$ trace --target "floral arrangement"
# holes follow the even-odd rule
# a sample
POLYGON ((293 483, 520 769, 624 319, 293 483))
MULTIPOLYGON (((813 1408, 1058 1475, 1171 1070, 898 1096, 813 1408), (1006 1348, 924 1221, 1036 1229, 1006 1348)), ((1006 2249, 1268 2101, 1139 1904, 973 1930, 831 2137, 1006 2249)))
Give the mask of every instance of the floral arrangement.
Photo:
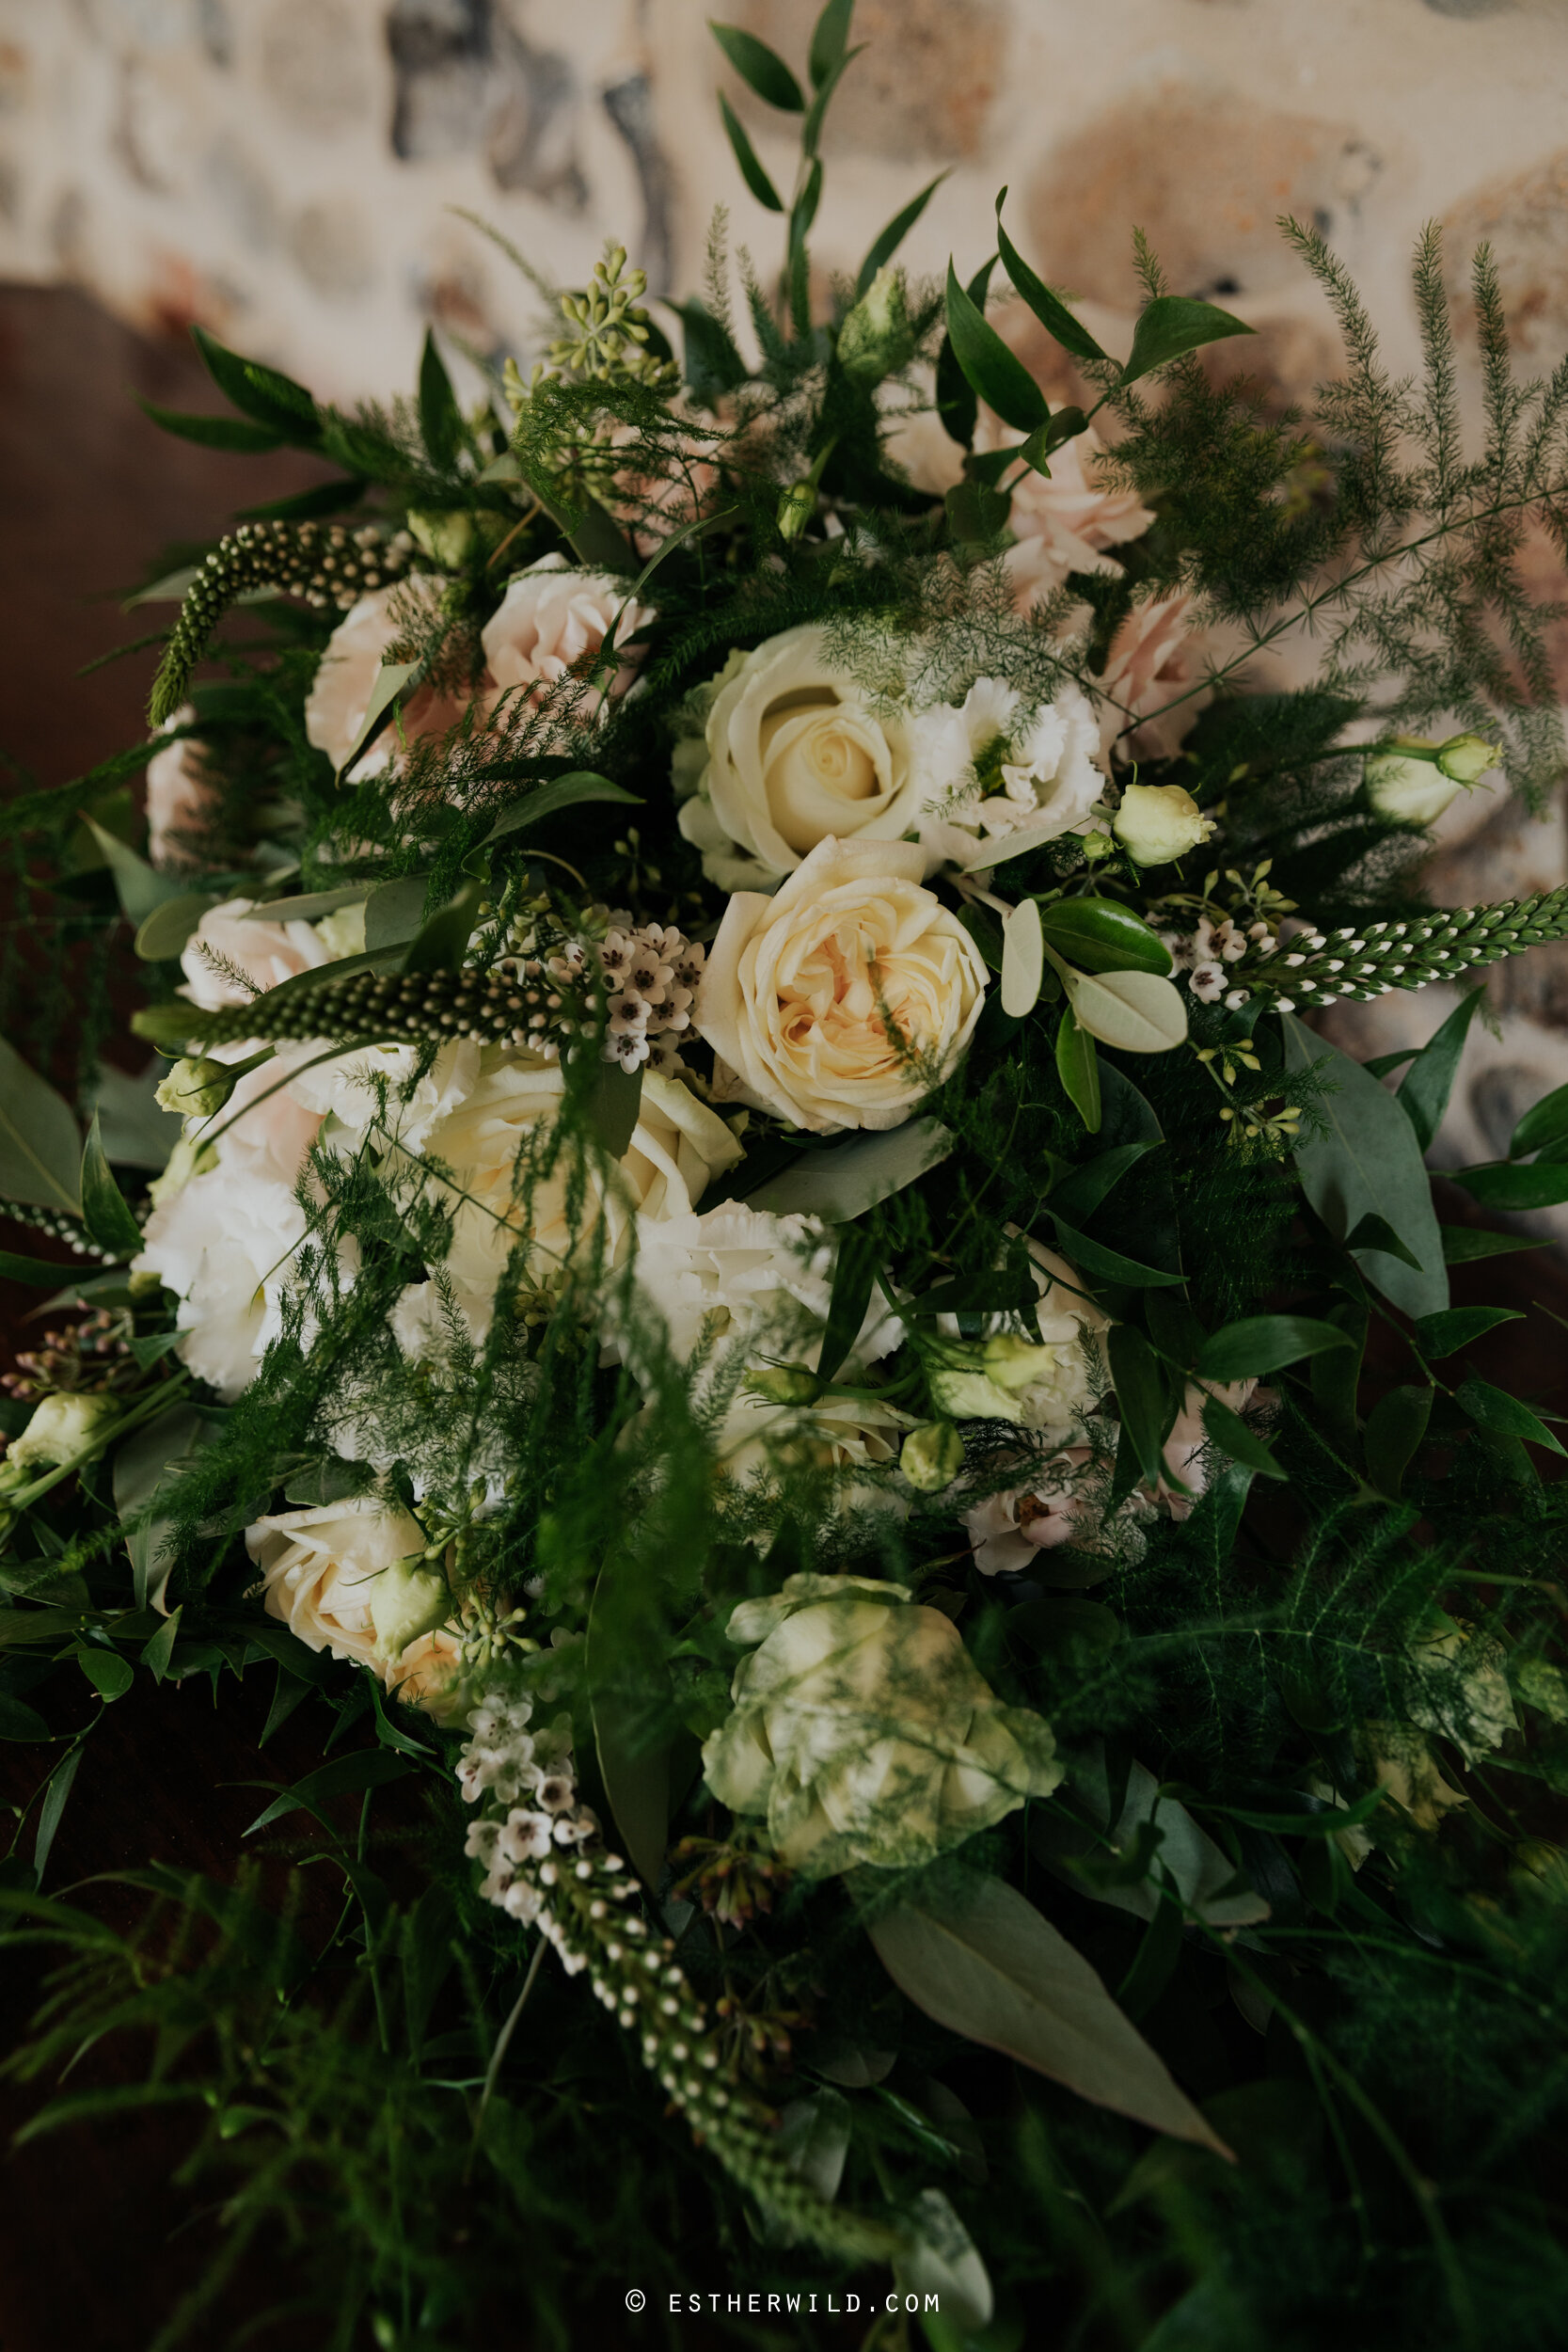
MULTIPOLYGON (((1303 417, 1196 356, 1245 326, 1165 286, 1152 254, 1130 356, 1108 355, 1008 235, 975 274, 921 285, 895 259, 933 182, 831 291, 811 270, 824 113, 852 57, 847 0, 829 0, 801 81, 752 35, 714 28, 757 103, 800 122, 800 172, 786 199, 723 104, 749 197, 785 225, 776 282, 715 231, 702 296, 660 307, 612 246, 527 376, 510 360, 466 408, 428 339, 416 398, 346 414, 196 330, 229 414, 155 418, 207 447, 310 450, 340 469, 134 598, 169 605, 145 742, 8 812, 14 870, 41 943, 31 1014, 10 966, 0 1157, 9 1278, 48 1290, 55 1324, 7 1384, 0 1730, 51 1740, 0 1875, 5 1938, 68 1955, 12 2071, 39 2078, 106 2031, 150 2032, 145 2097, 207 2103, 194 2167, 223 2181, 223 2250, 160 2342, 194 2337, 238 2253, 285 2231, 290 2293, 344 2346, 571 2339, 587 2311, 678 2312, 741 2287, 866 2313, 869 2347, 1321 2344, 1547 2342, 1561 2296, 1544 2156, 1560 2128, 1568 1692, 1557 1662, 1568 1533, 1550 1418, 1469 1361, 1511 1308, 1451 1302, 1450 1269, 1531 1242, 1481 1217, 1568 1201, 1568 1089, 1524 1111, 1506 1158, 1458 1173, 1478 1215, 1440 1224, 1426 1165, 1490 961, 1568 933, 1568 895, 1441 910, 1418 894, 1428 827, 1497 771, 1539 807, 1565 755, 1524 548, 1568 532, 1567 373, 1518 386, 1485 252, 1473 283, 1486 414, 1472 457, 1436 240, 1417 255, 1425 374, 1391 380, 1350 280, 1310 229, 1282 227, 1338 315, 1348 369, 1303 417), (277 1677, 267 1727, 315 1725, 322 1761, 258 1812, 261 1855, 227 1888, 156 1868, 134 1935, 42 1886, 82 1741, 81 1677, 98 1712, 150 1677, 277 1677), (1452 1005, 1428 1043, 1363 1067, 1308 1025, 1325 1007, 1433 984, 1452 1005), (1081 401, 1053 406, 996 323, 1026 312, 1075 368, 1081 401), (134 936, 147 1077, 100 1065, 134 936), (290 1890, 325 1861, 343 1882, 338 1928, 312 1945, 290 1890)), ((95 2094, 64 2090, 29 2129, 93 2113, 95 2094)))

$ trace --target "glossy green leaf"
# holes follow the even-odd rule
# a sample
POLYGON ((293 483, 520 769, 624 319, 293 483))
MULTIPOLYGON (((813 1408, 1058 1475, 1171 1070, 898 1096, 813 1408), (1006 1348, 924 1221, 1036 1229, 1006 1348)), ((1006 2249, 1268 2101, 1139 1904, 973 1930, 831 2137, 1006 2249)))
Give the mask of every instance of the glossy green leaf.
POLYGON ((1184 1041, 1187 1034, 1187 1001, 1170 981, 1149 971, 1117 970, 1086 975, 1058 964, 1059 975, 1079 1026, 1108 1046, 1125 1052, 1152 1055, 1169 1052, 1184 1041))
POLYGON ((1135 329, 1132 349, 1119 380, 1126 387, 1185 353, 1223 339, 1255 333, 1251 326, 1212 305, 1187 297, 1164 295, 1153 298, 1141 312, 1135 329))
POLYGON ((79 1744, 70 1750, 50 1775, 40 1812, 34 1848, 33 1866, 38 1885, 41 1886, 45 1869, 83 1755, 83 1748, 79 1744))
POLYGON ((489 886, 476 878, 468 881, 448 904, 425 919, 407 947, 403 967, 405 972, 459 970, 489 886))
POLYGON ((1464 1263, 1494 1256, 1550 1247, 1548 1239, 1497 1232, 1482 1228, 1445 1226, 1440 1229, 1445 1262, 1449 1264, 1464 1263))
POLYGON ((486 839, 486 844, 540 822, 566 807, 597 802, 642 806, 641 798, 597 773, 578 771, 555 779, 499 816, 486 839))
POLYGON ((1171 955, 1146 922, 1127 908, 1108 899, 1085 898, 1056 900, 1038 909, 1044 938, 1066 960, 1080 971, 1096 974, 1116 971, 1139 971, 1166 977, 1174 970, 1171 955))
POLYGON ((1099 1132, 1101 1121, 1101 1101, 1098 1057, 1094 1038, 1076 1019, 1070 1007, 1064 1009, 1056 1033, 1054 1054, 1057 1072, 1067 1094, 1091 1135, 1099 1132))
POLYGON ((749 136, 721 90, 718 95, 721 118, 743 179, 753 198, 771 212, 782 215, 785 209, 784 202, 759 159, 749 136))
POLYGON ((80 1173, 83 1221, 91 1238, 113 1259, 121 1260, 134 1256, 142 1247, 141 1230, 119 1188, 103 1152, 99 1115, 95 1112, 86 1139, 80 1173))
POLYGON ((322 483, 298 493, 236 510, 237 520, 274 520, 289 522, 313 520, 341 513, 358 503, 367 488, 366 479, 357 473, 322 483))
POLYGON ((1374 1487, 1390 1501, 1400 1500, 1403 1477, 1424 1437, 1431 1418, 1434 1391, 1430 1385, 1398 1387, 1382 1397, 1368 1417, 1363 1440, 1368 1475, 1374 1487))
POLYGON ((142 1653, 142 1663, 152 1675, 154 1681, 161 1684, 167 1673, 175 1643, 178 1638, 182 1611, 182 1607, 177 1607, 154 1634, 145 1643, 142 1653))
POLYGON ((278 430, 240 418, 182 413, 166 408, 139 394, 133 394, 141 409, 161 430, 202 447, 234 453, 261 453, 281 447, 285 437, 278 430))
POLYGON ((821 133, 828 109, 842 77, 864 47, 863 43, 840 56, 817 88, 807 110, 801 132, 801 151, 806 158, 815 158, 817 154, 821 133))
POLYGON ((0 1740, 21 1742, 45 1740, 52 1737, 47 1720, 26 1703, 0 1692, 0 1740))
POLYGON ((350 778, 353 770, 392 719, 394 707, 411 689, 423 668, 421 661, 407 663, 383 663, 377 672, 359 733, 336 773, 339 783, 350 778))
POLYGON ((1548 1161, 1505 1161, 1455 1172, 1453 1179, 1484 1207, 1505 1212, 1526 1212, 1568 1202, 1568 1165, 1548 1161))
POLYGON ((1429 1150, 1446 1111, 1469 1027, 1486 993, 1483 986, 1470 992, 1415 1057, 1398 1090, 1397 1099, 1410 1120, 1422 1152, 1429 1150))
POLYGON ((1424 1359, 1436 1361, 1470 1344, 1490 1330, 1508 1321, 1524 1319, 1521 1311, 1478 1306, 1456 1308, 1418 1319, 1415 1327, 1416 1342, 1424 1359))
POLYGON ((1210 1396, 1203 1406, 1202 1419, 1207 1436, 1236 1462, 1256 1472, 1281 1481, 1288 1476, 1264 1440, 1233 1410, 1217 1398, 1210 1396))
POLYGON ((1002 1009, 1013 1018, 1022 1018, 1031 1011, 1038 999, 1045 969, 1040 913, 1037 901, 1026 898, 1018 903, 1005 919, 1001 991, 1002 1009))
POLYGON ((295 1810, 305 1809, 330 1828, 321 1808, 333 1799, 345 1794, 358 1794, 406 1776, 415 1767, 405 1758, 379 1746, 331 1759, 282 1791, 248 1825, 242 1835, 247 1836, 295 1810))
POLYGON ((422 349, 419 379, 419 412, 421 437, 431 463, 440 472, 451 470, 463 444, 463 420, 453 387, 431 328, 427 327, 422 349))
POLYGON ((1509 1159, 1515 1159, 1568 1140, 1568 1084, 1551 1091, 1526 1111, 1516 1125, 1509 1148, 1509 1159))
POLYGON ((1291 1014, 1281 1015, 1288 1070, 1321 1069, 1329 1086, 1321 1105, 1326 1132, 1299 1138, 1293 1155, 1306 1195, 1335 1238, 1344 1239, 1369 1212, 1382 1216, 1421 1263, 1421 1273, 1378 1251, 1363 1252, 1361 1269, 1384 1295, 1413 1318, 1449 1306, 1449 1287, 1428 1176, 1410 1121, 1394 1098, 1358 1063, 1335 1050, 1291 1014))
POLYGON ((1052 1217, 1060 1248, 1083 1275, 1099 1281, 1143 1289, 1181 1287, 1184 1282, 1184 1275, 1138 1262, 1095 1240, 1058 1216, 1052 1217))
POLYGON ((808 56, 808 72, 814 87, 819 89, 842 63, 846 56, 855 0, 826 0, 814 26, 808 56))
POLYGON ((598 1145, 610 1159, 619 1161, 628 1149, 639 1120, 643 1073, 641 1068, 629 1072, 617 1060, 599 1060, 593 1066, 584 1093, 584 1106, 589 1125, 598 1145))
POLYGON ((236 408, 290 441, 310 443, 319 438, 320 421, 314 401, 307 389, 278 371, 231 352, 201 326, 194 324, 190 333, 213 379, 236 408))
POLYGON ((932 2352, 958 2352, 988 2332, 994 2314, 994 2294, 986 2265, 969 2233, 943 2192, 930 2186, 919 2192, 902 2217, 902 2244, 892 2261, 895 2293, 923 2312, 923 2329, 932 2352))
POLYGON ((134 1666, 117 1651, 94 1647, 83 1647, 77 1653, 77 1661, 88 1680, 105 1702, 111 1702, 124 1695, 132 1687, 135 1677, 134 1666))
POLYGON ((1164 1474, 1163 1448, 1172 1419, 1165 1376, 1145 1335, 1131 1324, 1114 1324, 1107 1337, 1107 1351, 1122 1429, 1130 1440, 1146 1482, 1154 1486, 1164 1474))
POLYGON ((72 1215, 79 1213, 81 1142, 75 1118, 62 1098, 4 1039, 0 1039, 0 1197, 72 1215))
POLYGON ((188 881, 154 868, 119 837, 88 816, 83 819, 110 870, 121 910, 127 920, 138 929, 150 914, 166 902, 190 895, 188 881))
POLYGON ((868 1924, 867 1932, 885 1967, 906 1997, 949 2030, 1011 2057, 1088 2099, 1163 2131, 1225 2152, 1208 2122, 1177 2086, 1164 2064, 1116 2006, 1093 1968, 1022 1897, 999 1878, 974 1876, 963 1899, 941 1910, 910 1904, 888 1911, 868 1924))
POLYGON ((1067 405, 1053 412, 1047 423, 1029 436, 1012 451, 1002 453, 1005 457, 1023 460, 1045 478, 1050 476, 1049 458, 1061 447, 1088 429, 1088 418, 1080 406, 1067 405))
POLYGON ((1344 1248, 1353 1254, 1361 1250, 1374 1250, 1396 1259, 1418 1272, 1422 1270, 1419 1262, 1384 1217, 1371 1211, 1361 1217, 1345 1240, 1344 1248))
POLYGON ((1307 1357, 1351 1344, 1348 1335, 1332 1323, 1300 1316, 1285 1314, 1243 1318, 1211 1335, 1200 1351, 1196 1368, 1200 1378, 1225 1383, 1263 1376, 1307 1357))
POLYGON ((1565 1450, 1530 1407, 1487 1382, 1473 1377, 1465 1381, 1455 1392, 1455 1402, 1478 1427, 1498 1435, 1540 1444, 1560 1454, 1565 1450))
POLYGON ((667 1843, 670 1810, 670 1684, 662 1630, 636 1565, 613 1553, 607 1561, 596 1584, 586 1634, 585 1668, 599 1766, 615 1824, 629 1858, 651 1891, 657 1889, 667 1843))
POLYGON ((1156 1146, 1150 1141, 1139 1139, 1099 1153, 1096 1157, 1070 1170, 1052 1190, 1048 1198, 1052 1215, 1082 1225, 1095 1211, 1129 1169, 1156 1146))
POLYGON ((818 1376, 826 1382, 834 1379, 860 1333, 874 1290, 879 1253, 872 1236, 863 1228, 851 1226, 846 1230, 839 1243, 828 1313, 816 1366, 818 1376))
POLYGON ((34 1288, 59 1289, 63 1278, 69 1278, 71 1271, 69 1264, 59 1261, 46 1262, 6 1250, 0 1250, 0 1279, 21 1283, 34 1288))
POLYGON ((1342 1350, 1325 1349, 1310 1359, 1309 1380, 1314 1408, 1331 1440, 1348 1454, 1354 1446, 1361 1372, 1370 1323, 1369 1308, 1357 1299, 1340 1299, 1324 1318, 1345 1332, 1351 1344, 1342 1350))
POLYGON ((748 1206, 776 1215, 817 1215, 832 1223, 847 1223, 911 1184, 948 1156, 955 1141, 952 1133, 932 1118, 920 1118, 885 1132, 863 1134, 832 1148, 802 1152, 795 1165, 746 1195, 748 1206))
POLYGON ((948 338, 962 373, 977 396, 986 402, 1004 421, 1028 435, 1048 421, 1049 406, 1036 379, 986 320, 980 307, 961 286, 950 260, 948 267, 945 302, 948 338))
POLYGON ((862 263, 856 283, 856 300, 863 297, 880 269, 892 257, 909 231, 922 215, 934 193, 949 174, 944 171, 938 175, 889 221, 874 241, 862 263))
POLYGON ((769 46, 743 29, 708 19, 708 27, 736 72, 761 99, 780 111, 803 113, 807 102, 798 81, 785 63, 769 46))
POLYGON ((825 2087, 809 2097, 793 2099, 780 2110, 777 2151, 784 2163, 817 2195, 830 2204, 837 2195, 849 2145, 851 2110, 847 2100, 836 2090, 825 2087))
POLYGON ((133 1570, 135 1602, 138 1608, 160 1609, 174 1562, 168 1548, 170 1522, 158 1502, 199 1449, 214 1438, 213 1428, 193 1406, 179 1404, 132 1433, 118 1446, 113 1462, 112 1490, 133 1570))
POLYGON ((1001 214, 1008 191, 1005 186, 996 199, 997 230, 1002 262, 1015 290, 1046 330, 1068 351, 1082 360, 1103 359, 1108 356, 1067 306, 1040 279, 1013 245, 1002 224, 1001 214))

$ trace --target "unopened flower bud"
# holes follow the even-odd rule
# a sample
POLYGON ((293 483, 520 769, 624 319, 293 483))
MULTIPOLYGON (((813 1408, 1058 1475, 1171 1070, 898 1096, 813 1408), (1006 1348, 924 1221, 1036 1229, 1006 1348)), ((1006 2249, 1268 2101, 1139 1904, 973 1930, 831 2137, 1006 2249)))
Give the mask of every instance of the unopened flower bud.
POLYGON ((406 1558, 379 1570, 369 1581, 369 1600, 378 1653, 390 1661, 399 1659, 411 1642, 445 1624, 452 1612, 452 1597, 444 1578, 406 1558))
POLYGON ((921 1493, 937 1493, 952 1483, 963 1467, 964 1452, 961 1438, 951 1422, 936 1421, 920 1424, 906 1437, 898 1463, 904 1478, 921 1493))
POLYGON ((817 494, 816 488, 808 480, 799 480, 787 486, 781 496, 776 517, 778 530, 784 540, 791 541, 800 533, 815 513, 817 494))
POLYGON ((10 1443, 6 1458, 6 1469, 35 1473, 56 1466, 87 1452, 103 1426, 117 1419, 121 1409, 119 1401, 106 1393, 55 1393, 44 1398, 37 1406, 25 1429, 10 1443))
POLYGON ((891 264, 883 264, 866 293, 845 318, 838 334, 837 355, 841 367, 854 382, 869 388, 904 366, 912 356, 915 341, 908 314, 901 274, 891 264))
POLYGON ((744 1380, 745 1388, 777 1405, 808 1405, 815 1401, 823 1386, 817 1375, 803 1366, 777 1366, 747 1372, 744 1380))
POLYGON ((473 518, 463 510, 447 512, 410 509, 407 515, 407 526, 419 546, 436 563, 447 569, 460 569, 474 548, 476 533, 473 518))
POLYGON ((1460 782, 1438 765, 1439 744, 1416 739, 1402 739, 1389 747, 1368 757, 1365 768, 1367 798, 1377 814, 1393 822, 1416 826, 1428 826, 1440 817, 1461 789, 1460 782))
POLYGON ((1213 822, 1204 817, 1190 794, 1180 786, 1142 786, 1127 785, 1112 824, 1117 838, 1137 865, 1152 866, 1170 863, 1207 841, 1215 830, 1213 822))
POLYGON ((210 1057, 203 1057, 178 1060, 155 1089, 155 1099, 161 1109, 187 1118, 206 1118, 219 1111, 228 1101, 235 1084, 233 1069, 210 1057))
POLYGON ((1436 764, 1443 773, 1466 787, 1472 787, 1483 775, 1499 764, 1500 753, 1497 747, 1472 734, 1462 734, 1447 739, 1437 752, 1436 764))

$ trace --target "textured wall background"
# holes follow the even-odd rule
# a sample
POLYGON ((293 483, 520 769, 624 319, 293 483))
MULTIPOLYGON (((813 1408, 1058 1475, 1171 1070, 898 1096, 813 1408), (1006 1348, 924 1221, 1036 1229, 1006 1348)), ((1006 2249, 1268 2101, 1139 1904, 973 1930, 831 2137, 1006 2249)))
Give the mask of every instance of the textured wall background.
MULTIPOLYGON (((83 286, 135 324, 167 333, 195 319, 339 400, 409 386, 426 321, 488 354, 529 357, 541 337, 538 297, 452 207, 478 212, 560 281, 580 281, 606 235, 623 237, 658 292, 694 288, 713 203, 729 204, 734 236, 772 267, 779 227, 741 188, 713 103, 725 86, 775 177, 788 184, 793 138, 728 75, 705 28, 705 0, 0 0, 0 276, 83 286)), ((1457 297, 1477 239, 1494 242, 1523 360, 1546 369, 1568 348, 1568 0, 859 0, 855 33, 872 45, 845 78, 826 145, 830 178, 815 247, 823 267, 853 268, 879 226, 936 170, 951 175, 903 249, 917 271, 990 250, 994 191, 1007 181, 1012 229, 1047 278, 1076 290, 1101 341, 1126 343, 1135 294, 1127 232, 1137 222, 1156 244, 1176 290, 1215 297, 1260 328, 1259 341, 1219 352, 1294 393, 1338 362, 1326 313, 1272 226, 1281 210, 1313 217, 1356 272, 1401 365, 1416 358, 1405 272, 1412 238, 1428 217, 1445 223, 1457 297)), ((1501 1041, 1475 1028, 1441 1151, 1452 1162, 1499 1151, 1520 1104, 1568 1076, 1568 946, 1544 949, 1492 978, 1501 1041)), ((1455 805, 1433 879, 1439 896, 1461 899, 1550 884, 1568 877, 1562 814, 1532 823, 1491 792, 1455 805)), ((1438 989, 1335 1017, 1367 1049, 1425 1038, 1452 1001, 1438 989)), ((770 40, 800 70, 817 0, 721 0, 722 13, 770 40)))

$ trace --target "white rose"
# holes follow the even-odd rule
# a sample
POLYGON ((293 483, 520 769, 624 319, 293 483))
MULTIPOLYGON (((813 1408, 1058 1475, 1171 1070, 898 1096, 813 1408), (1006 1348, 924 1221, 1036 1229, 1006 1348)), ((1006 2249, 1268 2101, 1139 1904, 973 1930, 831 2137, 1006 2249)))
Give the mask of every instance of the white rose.
MULTIPOLYGON (((454 1190, 434 1174, 427 1179, 434 1200, 446 1200, 452 1213, 452 1241, 442 1272, 477 1342, 492 1322, 495 1293, 527 1215, 530 1278, 542 1282, 566 1264, 598 1229, 608 1264, 618 1264, 628 1254, 638 1216, 653 1221, 688 1216, 712 1177, 742 1157, 741 1148, 724 1121, 678 1082, 644 1072, 637 1125, 626 1153, 608 1180, 596 1170, 581 1172, 586 1193, 576 1229, 568 1217, 568 1193, 579 1173, 561 1156, 547 1173, 529 1181, 526 1156, 530 1142, 542 1141, 558 1116, 565 1085, 561 1067, 526 1060, 506 1048, 483 1049, 477 1081, 463 1102, 430 1126, 424 1144, 429 1156, 452 1171, 454 1190)), ((410 1338, 432 1319, 404 1318, 410 1338)))
POLYGON ((912 1114, 927 1084, 899 1046, 920 1055, 925 1072, 946 1075, 967 1045, 986 998, 986 968, 978 948, 959 923, 920 882, 926 855, 917 846, 895 841, 827 839, 819 843, 772 898, 748 892, 732 896, 708 959, 697 1007, 697 1027, 738 1078, 740 1099, 815 1132, 897 1126, 912 1114), (900 1037, 896 1045, 883 1025, 884 1005, 900 1037))
MULTIPOLYGON (((640 1219, 636 1263, 637 1293, 661 1320, 677 1360, 688 1361, 704 1345, 742 1348, 750 1359, 761 1352, 815 1369, 831 1301, 836 1254, 832 1232, 818 1219, 801 1215, 774 1216, 731 1200, 705 1212, 661 1220, 640 1219)), ((900 1344, 903 1327, 878 1292, 845 1363, 862 1370, 900 1344)))
MULTIPOLYGON (((408 630, 408 617, 421 602, 432 607, 440 595, 440 582, 417 575, 359 598, 331 634, 304 709, 308 739, 327 755, 335 771, 341 771, 365 727, 380 671, 390 649, 408 630)), ((420 687, 401 706, 400 720, 404 740, 445 734, 459 722, 470 697, 420 687)), ((389 725, 355 766, 353 775, 357 782, 394 765, 399 748, 396 733, 389 725)))
POLYGON ((1101 700, 1101 725, 1102 751, 1120 761, 1148 761, 1174 756, 1212 695, 1200 683, 1206 669, 1200 642, 1190 621, 1193 599, 1185 593, 1136 604, 1117 628, 1098 687, 1101 700))
POLYGON ((888 1482, 857 1479, 852 1473, 862 1470, 887 1470, 896 1464, 904 1433, 913 1425, 913 1416, 876 1398, 828 1396, 809 1406, 775 1403, 757 1393, 742 1392, 726 1414, 715 1440, 721 1477, 744 1486, 758 1477, 797 1470, 837 1473, 837 1502, 846 1509, 872 1506, 907 1518, 909 1503, 888 1482))
POLYGON ((261 1573, 261 1592, 268 1613, 282 1620, 311 1650, 367 1664, 378 1664, 374 1599, 378 1579, 425 1552, 425 1532, 410 1515, 370 1498, 353 1498, 318 1507, 293 1510, 261 1518, 246 1530, 245 1544, 261 1573))
POLYGON ((1471 790, 1484 773, 1497 766, 1500 757, 1497 748, 1467 733, 1439 742, 1418 739, 1395 739, 1391 745, 1368 756, 1365 767, 1365 782, 1369 801, 1377 813, 1393 821, 1418 826, 1431 825, 1441 816, 1461 789, 1471 790))
POLYGON ((861 1863, 888 1868, 923 1863, 993 1823, 1033 1796, 1048 1796, 1063 1776, 1048 1724, 1029 1711, 1004 1707, 985 1681, 947 1616, 911 1602, 901 1588, 857 1577, 796 1575, 776 1597, 736 1607, 726 1629, 732 1642, 760 1644, 733 1677, 734 1712, 704 1745, 704 1771, 713 1795, 737 1814, 765 1816, 770 1840, 788 1867, 821 1877, 861 1863))
POLYGON ((1180 786, 1144 786, 1132 783, 1124 787, 1121 803, 1113 820, 1113 833, 1139 866, 1157 866, 1173 862, 1207 842, 1216 829, 1212 821, 1205 818, 1189 793, 1180 786))
MULTIPOLYGON (((829 837, 897 838, 915 821, 916 802, 907 723, 875 707, 864 688, 825 654, 826 631, 808 624, 774 637, 729 666, 712 699, 705 728, 706 763, 695 794, 684 802, 678 818, 682 833, 704 852, 705 872, 722 888, 768 888, 829 837)), ((678 761, 677 787, 690 778, 678 761)))
POLYGON ((570 569, 559 553, 545 557, 510 581, 500 605, 480 634, 489 675, 498 691, 536 707, 558 683, 598 652, 614 626, 616 668, 610 679, 599 678, 572 714, 584 723, 602 712, 608 697, 623 695, 634 681, 641 654, 632 644, 656 617, 654 610, 628 598, 626 582, 610 575, 570 569))

